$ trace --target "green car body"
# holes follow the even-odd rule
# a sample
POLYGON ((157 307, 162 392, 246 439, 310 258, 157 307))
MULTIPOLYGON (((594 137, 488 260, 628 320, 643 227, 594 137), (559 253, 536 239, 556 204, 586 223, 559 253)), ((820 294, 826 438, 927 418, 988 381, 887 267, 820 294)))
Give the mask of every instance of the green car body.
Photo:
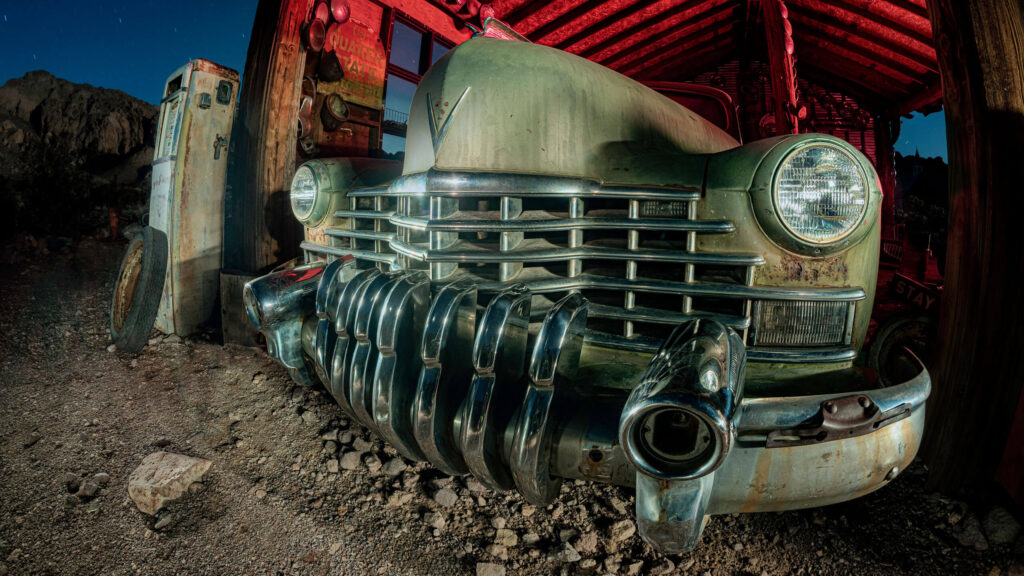
POLYGON ((307 263, 293 271, 266 276, 247 285, 246 300, 252 320, 267 335, 271 350, 304 383, 319 379, 355 418, 390 441, 408 458, 427 459, 449 474, 473 473, 492 489, 517 489, 535 503, 555 497, 559 478, 581 478, 636 486, 638 521, 642 535, 662 551, 681 551, 695 546, 707 514, 809 507, 850 499, 879 488, 910 464, 920 443, 929 379, 923 370, 896 387, 882 388, 853 364, 867 334, 875 288, 879 251, 881 190, 871 163, 840 138, 815 134, 783 136, 741 145, 727 133, 665 96, 593 62, 545 46, 481 37, 456 46, 427 72, 416 91, 409 116, 404 164, 360 159, 315 160, 304 165, 313 200, 305 214, 307 263), (833 241, 817 243, 796 234, 780 213, 778 187, 782 165, 803 150, 822 147, 849 161, 863 177, 863 208, 853 224, 833 241), (832 338, 817 345, 768 322, 797 317, 835 319, 819 331, 832 338))

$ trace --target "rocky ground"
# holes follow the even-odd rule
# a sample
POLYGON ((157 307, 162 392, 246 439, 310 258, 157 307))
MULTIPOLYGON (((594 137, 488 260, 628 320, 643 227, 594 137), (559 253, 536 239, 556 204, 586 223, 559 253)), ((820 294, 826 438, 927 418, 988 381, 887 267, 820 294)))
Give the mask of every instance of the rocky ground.
POLYGON ((1024 575, 1024 546, 1016 519, 992 500, 967 503, 925 491, 925 468, 918 463, 886 489, 854 502, 808 511, 713 518, 699 549, 690 555, 659 557, 635 535, 630 490, 569 482, 553 506, 531 507, 514 493, 492 493, 470 478, 451 478, 426 465, 409 462, 346 418, 322 389, 299 389, 262 350, 222 346, 200 339, 157 338, 136 357, 108 350, 107 307, 122 245, 85 241, 27 266, 0 266, 0 560, 0 576, 8 574, 489 574, 686 574, 711 575, 894 574, 1024 575), (212 467, 184 496, 155 517, 141 513, 127 493, 128 478, 146 456, 159 450, 210 459, 212 467))

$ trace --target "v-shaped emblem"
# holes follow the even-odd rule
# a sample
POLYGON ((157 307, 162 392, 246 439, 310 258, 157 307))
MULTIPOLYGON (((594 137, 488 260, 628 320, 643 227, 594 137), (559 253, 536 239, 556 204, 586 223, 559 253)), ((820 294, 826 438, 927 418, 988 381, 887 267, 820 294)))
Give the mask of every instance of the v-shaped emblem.
POLYGON ((426 94, 428 110, 428 119, 435 159, 437 159, 440 149, 443 144, 451 124, 452 120, 459 110, 462 103, 471 88, 467 86, 463 92, 455 102, 451 109, 444 118, 439 128, 435 118, 433 102, 429 93, 426 94))

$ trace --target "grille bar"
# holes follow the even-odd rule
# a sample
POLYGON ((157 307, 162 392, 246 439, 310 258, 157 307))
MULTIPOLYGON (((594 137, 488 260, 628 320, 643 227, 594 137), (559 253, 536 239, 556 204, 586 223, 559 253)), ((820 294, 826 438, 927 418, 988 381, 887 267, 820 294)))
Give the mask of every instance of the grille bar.
POLYGON ((390 244, 396 252, 427 262, 464 262, 495 263, 519 261, 546 262, 574 261, 579 259, 602 260, 624 260, 733 266, 745 266, 762 265, 764 261, 761 255, 717 253, 693 253, 664 250, 626 250, 596 246, 562 247, 540 239, 531 239, 522 241, 518 248, 502 251, 495 251, 479 244, 460 240, 440 249, 425 249, 397 240, 390 244))
POLYGON ((598 304, 589 303, 589 313, 592 317, 670 325, 676 325, 698 319, 714 319, 737 330, 742 330, 748 327, 751 321, 749 317, 695 311, 688 314, 646 307, 636 307, 628 309, 598 304))
POLYGON ((343 218, 379 219, 386 220, 392 218, 396 213, 392 211, 351 210, 339 210, 334 213, 334 217, 343 218))
MULTIPOLYGON (((653 279, 640 278, 632 281, 621 278, 585 274, 575 278, 549 277, 523 281, 526 286, 536 293, 562 292, 577 289, 597 289, 625 291, 650 292, 660 294, 688 295, 696 297, 716 297, 743 300, 767 299, 778 300, 847 301, 859 301, 867 298, 862 288, 816 288, 812 289, 777 287, 753 286, 708 282, 695 282, 691 284, 653 279)), ((498 289, 498 284, 482 283, 480 289, 492 291, 498 289)))
POLYGON ((364 230, 329 229, 325 230, 325 235, 336 237, 380 241, 391 241, 395 239, 395 234, 391 232, 379 232, 364 230))
MULTIPOLYGON (((392 224, 423 231, 478 232, 537 232, 578 229, 587 230, 612 230, 625 229, 694 232, 708 234, 722 234, 734 232, 735 228, 732 222, 722 220, 710 221, 691 221, 687 220, 608 218, 583 217, 574 219, 557 217, 548 213, 522 213, 522 219, 499 219, 501 215, 493 215, 489 213, 485 216, 471 217, 472 213, 459 212, 449 219, 433 220, 423 218, 400 216, 389 217, 392 224)), ((335 215, 342 217, 340 212, 335 215)), ((351 217, 347 213, 344 217, 351 217)))
POLYGON ((348 193, 349 198, 381 197, 414 195, 437 197, 497 197, 501 196, 543 198, 591 198, 696 201, 700 199, 701 191, 695 188, 672 187, 609 185, 592 179, 525 174, 507 174, 439 171, 432 168, 426 172, 399 177, 391 186, 353 190, 348 193))
POLYGON ((340 257, 350 255, 355 258, 374 262, 378 262, 393 265, 397 262, 397 255, 388 253, 379 253, 372 251, 349 248, 328 246, 317 244, 307 241, 303 241, 300 246, 301 249, 314 253, 340 257))

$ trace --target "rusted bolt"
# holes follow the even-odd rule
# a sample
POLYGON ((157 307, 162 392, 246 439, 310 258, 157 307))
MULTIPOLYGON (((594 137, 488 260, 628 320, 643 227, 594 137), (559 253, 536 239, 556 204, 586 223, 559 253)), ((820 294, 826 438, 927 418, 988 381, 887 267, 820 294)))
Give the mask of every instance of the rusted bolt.
POLYGON ((893 466, 888 472, 885 477, 885 481, 888 482, 895 478, 899 472, 899 466, 893 466))
POLYGON ((837 407, 835 403, 831 401, 829 401, 825 403, 824 407, 827 412, 831 414, 832 414, 836 413, 838 408, 837 407))
POLYGON ((604 454, 600 449, 594 448, 589 451, 588 457, 591 462, 596 464, 601 462, 604 458, 604 454))
POLYGON ((858 403, 864 408, 868 408, 872 406, 872 402, 871 399, 865 396, 860 396, 858 399, 858 403))

